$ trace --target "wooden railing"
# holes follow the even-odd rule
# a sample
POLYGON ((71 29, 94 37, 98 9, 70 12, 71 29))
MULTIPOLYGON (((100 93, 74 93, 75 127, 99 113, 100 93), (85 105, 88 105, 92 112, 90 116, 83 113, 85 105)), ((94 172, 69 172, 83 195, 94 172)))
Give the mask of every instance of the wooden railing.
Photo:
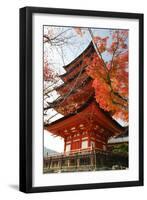
POLYGON ((62 153, 55 153, 47 156, 46 159, 60 157, 65 157, 69 156, 82 155, 96 153, 104 154, 105 155, 116 154, 118 153, 113 153, 110 151, 106 151, 98 148, 94 148, 88 147, 90 148, 82 149, 70 150, 70 151, 62 153))

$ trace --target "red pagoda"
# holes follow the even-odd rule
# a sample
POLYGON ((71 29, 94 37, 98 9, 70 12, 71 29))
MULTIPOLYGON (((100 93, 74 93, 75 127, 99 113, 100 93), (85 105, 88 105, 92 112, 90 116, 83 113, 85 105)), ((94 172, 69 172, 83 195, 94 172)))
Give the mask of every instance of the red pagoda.
MULTIPOLYGON (((75 171, 75 165, 78 171, 85 170, 91 170, 96 169, 99 164, 99 160, 96 158, 100 156, 102 158, 104 155, 112 159, 113 156, 119 159, 124 161, 124 158, 120 157, 117 155, 109 155, 108 148, 108 140, 112 137, 120 135, 126 133, 126 128, 121 126, 113 119, 109 113, 101 109, 95 99, 94 89, 92 86, 92 79, 87 75, 86 70, 87 65, 84 64, 84 60, 87 58, 93 59, 93 56, 96 52, 92 42, 91 42, 85 50, 74 60, 69 64, 63 67, 67 72, 60 76, 60 77, 64 83, 56 88, 56 90, 60 96, 58 99, 51 103, 50 107, 55 109, 59 113, 63 115, 63 117, 47 125, 46 125, 45 129, 52 133, 53 135, 58 136, 64 138, 64 153, 61 155, 48 156, 45 160, 45 167, 48 168, 48 173, 51 169, 52 173, 60 170, 63 171, 75 171), (83 161, 83 155, 87 160, 83 161), (94 159, 94 155, 95 157, 95 162, 94 159)), ((116 164, 113 161, 111 165, 116 164)))

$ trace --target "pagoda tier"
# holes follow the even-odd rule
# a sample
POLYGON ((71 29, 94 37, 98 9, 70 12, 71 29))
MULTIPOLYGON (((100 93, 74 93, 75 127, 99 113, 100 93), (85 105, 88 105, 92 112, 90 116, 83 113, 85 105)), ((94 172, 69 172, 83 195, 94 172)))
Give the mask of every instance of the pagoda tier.
POLYGON ((71 87, 69 87, 65 94, 58 99, 58 100, 53 102, 50 106, 56 110, 57 112, 63 114, 61 115, 66 115, 72 112, 74 112, 83 104, 87 101, 90 96, 94 96, 94 88, 92 86, 92 80, 89 78, 88 78, 84 81, 77 87, 75 86, 72 90, 71 87))
POLYGON ((98 105, 93 97, 90 97, 87 102, 83 104, 80 108, 76 110, 76 112, 70 114, 62 118, 57 120, 46 126, 46 129, 52 133, 53 135, 63 137, 64 139, 64 152, 75 151, 81 149, 94 148, 96 149, 107 150, 107 142, 109 138, 113 136, 117 136, 125 132, 125 128, 121 127, 118 123, 109 116, 109 114, 100 109, 98 105))
POLYGON ((60 75, 60 77, 64 83, 68 82, 70 80, 74 78, 72 77, 77 77, 79 73, 81 73, 86 69, 87 65, 84 61, 84 57, 83 60, 83 62, 80 62, 79 66, 78 64, 78 68, 72 68, 69 72, 62 75, 60 75))
POLYGON ((64 80, 65 76, 67 78, 69 74, 73 73, 75 70, 75 72, 79 70, 80 67, 81 69, 81 65, 83 65, 84 58, 87 57, 89 57, 93 54, 91 53, 96 51, 95 50, 92 42, 90 42, 90 43, 86 49, 75 59, 70 63, 68 65, 64 66, 64 69, 68 72, 62 75, 59 76, 64 80))
POLYGON ((78 87, 78 85, 82 83, 84 81, 89 77, 90 78, 87 74, 85 70, 85 69, 83 70, 82 71, 78 73, 74 76, 71 78, 66 82, 62 84, 56 88, 55 89, 60 95, 64 95, 69 89, 70 87, 70 89, 74 87, 78 87))

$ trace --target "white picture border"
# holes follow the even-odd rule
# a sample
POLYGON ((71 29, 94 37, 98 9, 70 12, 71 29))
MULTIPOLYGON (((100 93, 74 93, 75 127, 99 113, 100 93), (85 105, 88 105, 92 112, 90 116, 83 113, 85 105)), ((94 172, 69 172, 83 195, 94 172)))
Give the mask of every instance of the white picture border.
POLYGON ((33 148, 33 161, 32 165, 33 167, 33 171, 32 178, 34 187, 41 186, 65 185, 76 184, 99 183, 114 182, 135 181, 139 180, 139 112, 139 85, 138 87, 139 79, 139 55, 138 51, 139 47, 139 20, 131 19, 122 19, 85 16, 56 15, 48 14, 33 14, 33 36, 32 34, 33 42, 33 86, 33 148), (65 173, 43 174, 43 54, 43 25, 70 26, 77 26, 101 28, 122 29, 129 29, 129 122, 129 169, 125 170, 87 172, 65 173))

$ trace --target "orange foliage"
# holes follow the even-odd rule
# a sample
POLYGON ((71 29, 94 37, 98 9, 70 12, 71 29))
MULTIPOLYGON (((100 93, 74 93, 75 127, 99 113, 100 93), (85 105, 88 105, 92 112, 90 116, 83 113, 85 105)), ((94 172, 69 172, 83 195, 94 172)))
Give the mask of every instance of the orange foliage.
POLYGON ((107 40, 110 38, 108 37, 103 38, 96 36, 93 38, 93 40, 98 48, 100 53, 103 53, 106 49, 107 40))
POLYGON ((93 79, 93 86, 95 90, 95 96, 96 100, 99 104, 100 107, 106 111, 110 112, 115 118, 119 118, 125 121, 128 121, 128 58, 127 43, 126 41, 128 36, 128 32, 126 31, 113 31, 111 39, 111 45, 110 43, 108 47, 108 42, 107 42, 109 38, 107 36, 106 38, 94 37, 94 41, 97 46, 99 54, 101 55, 95 54, 92 60, 93 61, 87 60, 88 66, 86 72, 87 70, 88 75, 92 77, 93 79), (106 62, 102 55, 105 51, 111 55, 112 59, 108 62, 106 62))

